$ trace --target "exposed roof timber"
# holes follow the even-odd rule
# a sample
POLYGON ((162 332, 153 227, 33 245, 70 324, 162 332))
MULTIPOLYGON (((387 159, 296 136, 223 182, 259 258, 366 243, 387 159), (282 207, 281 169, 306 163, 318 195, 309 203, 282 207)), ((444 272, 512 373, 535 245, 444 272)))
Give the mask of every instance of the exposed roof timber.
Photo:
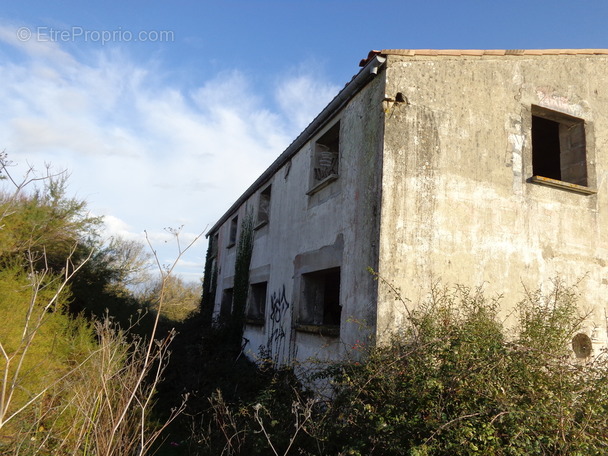
POLYGON ((207 233, 205 237, 208 237, 217 231, 221 225, 233 215, 235 211, 261 187, 284 165, 313 137, 317 134, 320 129, 338 112, 376 75, 386 59, 381 56, 373 56, 355 76, 345 86, 287 148, 241 196, 236 201, 228 210, 213 226, 207 233))

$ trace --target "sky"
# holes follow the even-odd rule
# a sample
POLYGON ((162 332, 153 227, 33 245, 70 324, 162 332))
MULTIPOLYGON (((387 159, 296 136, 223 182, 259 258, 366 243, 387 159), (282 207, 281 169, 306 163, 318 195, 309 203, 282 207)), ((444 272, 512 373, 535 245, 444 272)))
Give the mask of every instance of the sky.
MULTIPOLYGON (((183 248, 200 234, 204 234, 357 72, 359 62, 371 49, 497 49, 608 48, 608 3, 601 0, 453 1, 263 0, 186 1, 150 0, 96 1, 72 0, 6 1, 0 7, 0 147, 16 165, 13 173, 22 173, 29 167, 69 172, 68 194, 87 201, 91 214, 105 218, 104 234, 147 243, 146 236, 162 265, 172 265, 183 248), (179 230, 179 247, 172 232, 179 230)), ((203 236, 180 259, 175 271, 186 280, 196 281, 202 278, 207 239, 203 236)))

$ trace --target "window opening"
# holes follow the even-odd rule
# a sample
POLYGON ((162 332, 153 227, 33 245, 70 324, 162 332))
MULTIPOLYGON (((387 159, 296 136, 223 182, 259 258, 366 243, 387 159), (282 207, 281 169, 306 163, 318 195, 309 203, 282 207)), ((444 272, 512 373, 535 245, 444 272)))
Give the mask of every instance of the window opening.
POLYGON ((592 355, 592 342, 590 338, 586 334, 580 333, 573 337, 572 342, 572 348, 577 358, 586 358, 592 355))
POLYGON ((265 319, 265 314, 267 294, 267 282, 261 282, 259 283, 251 284, 251 292, 249 295, 249 302, 247 312, 247 318, 254 321, 263 322, 265 319))
POLYGON ((222 300, 221 299, 220 313, 220 321, 226 321, 230 318, 232 314, 233 296, 233 288, 223 289, 222 300))
POLYGON ((313 171, 314 185, 332 176, 338 176, 340 145, 339 135, 340 127, 339 121, 315 142, 313 171))
POLYGON ((219 238, 219 234, 217 233, 210 238, 211 246, 211 250, 210 248, 211 253, 211 257, 216 257, 218 253, 219 238))
POLYGON ((238 216, 236 216, 231 220, 230 229, 230 233, 228 247, 233 247, 236 243, 237 234, 238 226, 238 216))
POLYGON ((269 185, 260 193, 259 200, 257 220, 258 220, 258 225, 265 224, 263 223, 268 223, 270 216, 271 187, 270 185, 269 185))
POLYGON ((322 325, 339 326, 341 317, 340 292, 340 268, 333 268, 325 270, 302 274, 303 287, 302 296, 302 306, 300 310, 300 323, 307 325, 322 325))
POLYGON ((533 172, 534 176, 539 176, 583 186, 588 186, 585 132, 584 121, 578 118, 536 107, 533 107, 532 116, 532 144, 533 172))

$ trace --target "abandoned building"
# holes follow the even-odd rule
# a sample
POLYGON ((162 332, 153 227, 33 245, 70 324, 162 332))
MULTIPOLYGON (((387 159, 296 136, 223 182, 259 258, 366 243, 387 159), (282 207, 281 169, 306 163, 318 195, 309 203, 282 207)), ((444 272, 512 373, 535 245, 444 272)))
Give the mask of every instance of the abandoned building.
POLYGON ((404 308, 390 293, 389 286, 370 274, 371 267, 415 304, 427 295, 433 281, 484 287, 488 295, 503 293, 503 306, 510 307, 523 298, 523 287, 534 289, 556 277, 570 283, 580 280, 581 305, 591 312, 578 337, 580 356, 588 356, 588 343, 595 349, 606 344, 608 269, 608 50, 374 50, 361 63, 361 70, 208 232, 210 247, 206 272, 214 292, 214 316, 231 319, 238 245, 247 218, 252 224, 253 242, 249 272, 249 289, 244 318, 247 351, 252 358, 261 350, 281 364, 313 357, 334 358, 344 355, 361 337, 362 326, 380 339, 404 323, 404 308))

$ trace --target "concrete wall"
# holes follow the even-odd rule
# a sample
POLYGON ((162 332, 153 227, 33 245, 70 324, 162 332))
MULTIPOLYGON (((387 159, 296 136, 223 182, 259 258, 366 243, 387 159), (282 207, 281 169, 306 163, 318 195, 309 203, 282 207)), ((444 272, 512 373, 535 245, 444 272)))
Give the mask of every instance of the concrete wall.
MULTIPOLYGON (((446 284, 483 285, 489 295, 504 293, 505 315, 523 296, 524 288, 548 287, 552 278, 558 277, 571 284, 580 279, 581 307, 592 312, 584 330, 597 344, 606 342, 606 299, 608 288, 608 210, 606 174, 608 163, 608 100, 605 89, 608 85, 608 59, 604 56, 403 57, 388 55, 386 75, 386 93, 389 98, 404 98, 403 102, 384 101, 385 123, 379 273, 401 289, 403 294, 415 304, 427 295, 434 279, 446 284), (589 186, 598 189, 596 194, 587 194, 530 182, 532 174, 531 134, 531 106, 541 106, 585 120, 589 186)), ((401 308, 382 286, 378 308, 378 335, 400 326, 404 316, 401 308)))
MULTIPOLYGON (((310 357, 335 358, 350 350, 352 346, 374 328, 377 285, 367 268, 377 266, 380 194, 380 180, 383 125, 382 99, 384 95, 384 79, 378 76, 368 84, 316 134, 246 202, 237 211, 240 221, 251 210, 255 215, 259 193, 268 184, 272 185, 269 223, 256 230, 251 265, 251 281, 268 279, 266 313, 263 326, 247 324, 244 335, 249 341, 247 348, 248 355, 254 358, 262 351, 280 363, 306 360, 310 357), (340 300, 342 307, 339 337, 320 334, 311 327, 307 331, 296 329, 297 316, 301 302, 301 274, 333 266, 341 266, 340 300), (314 141, 339 120, 340 124, 340 159, 338 179, 314 193, 307 194, 311 188, 311 167, 314 141)), ((227 247, 231 216, 219 230, 218 276, 215 309, 217 315, 221 302, 222 288, 229 288, 233 280, 236 247, 227 247)))

